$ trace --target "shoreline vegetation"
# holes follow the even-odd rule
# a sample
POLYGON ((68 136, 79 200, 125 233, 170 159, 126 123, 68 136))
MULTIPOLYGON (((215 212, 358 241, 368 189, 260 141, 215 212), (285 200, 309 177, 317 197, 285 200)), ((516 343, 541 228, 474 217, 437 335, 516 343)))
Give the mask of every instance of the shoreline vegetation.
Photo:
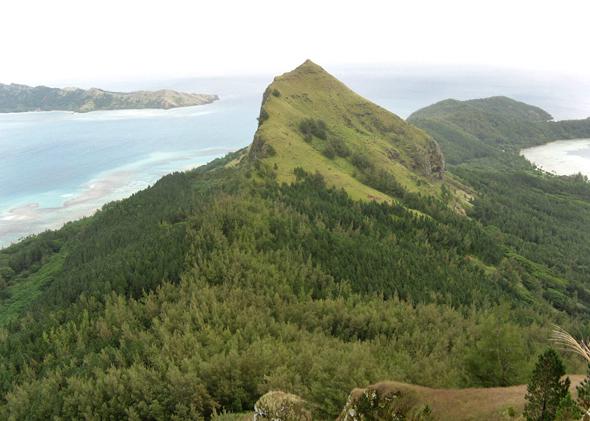
POLYGON ((180 92, 166 89, 153 91, 116 92, 93 88, 86 90, 78 88, 52 88, 44 86, 31 87, 26 85, 12 84, 0 84, 0 113, 10 113, 40 111, 69 111, 83 113, 101 110, 163 109, 167 109, 208 104, 220 99, 217 95, 180 92))

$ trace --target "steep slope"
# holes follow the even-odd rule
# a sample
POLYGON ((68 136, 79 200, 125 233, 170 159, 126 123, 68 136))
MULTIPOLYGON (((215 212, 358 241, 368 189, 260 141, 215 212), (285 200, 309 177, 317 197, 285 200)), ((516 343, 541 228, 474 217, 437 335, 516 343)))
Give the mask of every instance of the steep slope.
POLYGON ((408 119, 431 134, 440 144, 450 164, 449 171, 459 177, 476 192, 470 214, 482 223, 499 229, 505 234, 507 243, 519 254, 518 260, 528 268, 536 267, 536 285, 530 287, 539 291, 556 306, 574 311, 575 304, 566 297, 574 290, 579 296, 590 297, 590 286, 587 281, 590 274, 590 245, 586 240, 590 234, 590 185, 583 176, 558 177, 543 173, 537 170, 519 154, 521 148, 558 139, 590 137, 590 119, 552 122, 550 115, 539 108, 503 97, 495 97, 467 101, 445 100, 417 111, 408 119), (559 281, 551 280, 547 269, 565 279, 559 281))
POLYGON ((163 109, 207 104, 219 99, 216 95, 185 93, 169 90, 125 92, 112 92, 94 88, 87 90, 76 88, 69 88, 61 89, 42 86, 32 87, 14 84, 8 85, 0 84, 0 112, 50 111, 54 110, 84 112, 103 110, 158 108, 163 109))
POLYGON ((447 99, 419 110, 409 116, 408 121, 427 131, 439 142, 449 163, 456 164, 478 158, 496 156, 506 151, 514 152, 524 147, 540 144, 553 140, 576 138, 590 136, 590 119, 574 121, 552 121, 552 116, 540 108, 505 97, 493 97, 462 101, 447 99))
POLYGON ((354 199, 389 199, 386 194, 368 186, 367 179, 389 174, 408 191, 439 195, 444 172, 444 159, 436 142, 423 132, 395 115, 359 96, 319 66, 308 60, 298 68, 275 79, 264 93, 259 120, 260 124, 250 151, 252 157, 261 158, 277 171, 278 181, 293 181, 293 168, 300 167, 312 174, 317 171, 323 175, 328 184, 344 188, 354 199))

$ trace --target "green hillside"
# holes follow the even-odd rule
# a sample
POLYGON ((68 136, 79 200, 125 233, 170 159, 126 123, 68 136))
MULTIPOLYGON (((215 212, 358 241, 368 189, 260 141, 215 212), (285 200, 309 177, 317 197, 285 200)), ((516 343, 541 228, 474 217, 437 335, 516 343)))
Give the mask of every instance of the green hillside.
POLYGON ((497 155, 506 152, 515 152, 524 147, 545 143, 552 140, 590 137, 590 119, 574 121, 552 121, 552 116, 541 109, 506 97, 492 97, 490 98, 461 101, 450 99, 445 100, 419 110, 410 115, 408 121, 427 131, 440 143, 449 164, 458 164, 469 160, 497 155))
MULTIPOLYGON (((303 397, 316 419, 336 419, 352 389, 388 379, 436 388, 507 386, 526 382, 536 355, 544 350, 551 322, 588 334, 590 294, 584 281, 586 249, 577 250, 566 243, 577 239, 575 214, 587 208, 590 189, 585 181, 549 177, 550 193, 562 210, 526 209, 526 203, 511 196, 499 202, 500 188, 523 188, 529 180, 491 189, 473 175, 482 168, 452 167, 453 174, 444 174, 442 156, 433 137, 353 93, 318 66, 308 61, 293 71, 275 79, 263 95, 259 128, 251 146, 189 172, 171 174, 127 199, 108 204, 95 215, 23 241, 0 251, 0 419, 197 419, 252 410, 255 402, 269 390, 283 390, 303 397), (542 227, 535 250, 510 222, 531 217, 534 210, 542 227), (469 218, 457 210, 461 193, 475 195, 469 218), (553 235, 548 226, 559 218, 564 237, 542 243, 553 235), (503 206, 488 208, 494 199, 503 206)), ((573 357, 567 360, 570 373, 585 370, 573 357)))
POLYGON ((446 100, 417 111, 408 119, 431 134, 440 144, 450 163, 449 170, 476 191, 469 215, 486 225, 494 226, 503 232, 506 241, 518 254, 538 263, 532 288, 542 291, 544 296, 558 306, 563 306, 567 299, 540 275, 548 269, 568 280, 566 289, 588 298, 588 281, 590 274, 590 245, 586 240, 590 234, 590 185, 585 177, 580 175, 561 177, 543 173, 537 170, 519 154, 520 148, 557 139, 590 137, 590 120, 550 121, 550 115, 539 108, 503 97, 494 97, 467 101, 446 100))
POLYGON ((298 166, 311 173, 318 171, 323 175, 328 184, 343 188, 355 199, 369 199, 386 200, 388 196, 371 188, 369 178, 392 177, 406 190, 438 195, 444 171, 444 159, 437 144, 425 133, 393 114, 359 96, 319 66, 308 60, 293 71, 275 78, 264 94, 259 121, 260 125, 249 153, 254 157, 262 155, 271 166, 276 166, 278 181, 292 181, 294 177, 293 170, 298 166))

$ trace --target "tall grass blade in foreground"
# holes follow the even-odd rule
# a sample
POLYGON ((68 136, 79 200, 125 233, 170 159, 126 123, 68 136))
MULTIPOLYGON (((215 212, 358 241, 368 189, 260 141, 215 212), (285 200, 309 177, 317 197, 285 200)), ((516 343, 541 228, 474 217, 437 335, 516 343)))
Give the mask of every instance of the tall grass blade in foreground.
MULTIPOLYGON (((578 340, 574 338, 571 334, 559 326, 555 325, 553 331, 551 338, 552 341, 563 349, 573 352, 581 356, 590 364, 590 347, 587 341, 582 339, 578 340)), ((590 421, 590 408, 587 408, 582 418, 582 421, 590 421)))
POLYGON ((590 363, 590 347, 587 341, 575 339, 570 333, 566 331, 562 328, 558 326, 554 326, 554 329, 552 335, 552 341, 564 349, 578 354, 590 363))

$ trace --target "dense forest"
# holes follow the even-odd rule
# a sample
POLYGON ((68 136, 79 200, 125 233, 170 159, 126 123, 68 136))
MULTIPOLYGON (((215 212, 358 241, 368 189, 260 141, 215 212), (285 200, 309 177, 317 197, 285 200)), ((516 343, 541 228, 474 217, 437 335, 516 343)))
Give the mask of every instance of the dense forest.
POLYGON ((477 191, 469 214, 484 225, 497 228, 502 234, 503 240, 518 256, 514 256, 536 275, 528 281, 527 288, 539 291, 557 306, 565 309, 567 299, 556 290, 555 283, 564 284, 559 280, 552 280, 542 275, 541 265, 549 269, 554 274, 568 281, 567 289, 582 299, 574 305, 580 308, 587 306, 589 295, 587 280, 590 275, 590 245, 587 240, 590 234, 590 184, 584 175, 556 176, 541 172, 519 155, 520 148, 552 140, 572 138, 590 137, 590 119, 575 121, 553 121, 551 116, 538 108, 502 97, 460 102, 451 100, 441 102, 414 113, 408 120, 424 129, 440 142, 450 163, 448 169, 477 191), (449 148, 443 146, 458 140, 457 144, 449 148))
MULTIPOLYGON (((317 419, 333 419, 341 412, 352 389, 388 379, 436 387, 503 386, 527 382, 537 356, 545 350, 552 322, 580 334, 589 333, 590 291, 586 281, 589 268, 587 244, 580 244, 588 231, 590 185, 583 177, 556 177, 541 173, 517 155, 463 128, 464 136, 492 152, 466 161, 456 155, 447 175, 441 178, 441 153, 435 148, 439 133, 420 123, 430 136, 350 92, 338 82, 321 91, 328 75, 312 62, 274 81, 264 97, 259 129, 252 146, 192 171, 168 175, 151 187, 124 200, 108 204, 95 215, 27 239, 0 251, 0 418, 5 419, 194 419, 250 411, 260 396, 274 389, 302 396, 317 419), (355 105, 353 114, 344 114, 338 103, 325 107, 340 97, 355 105), (462 213, 457 210, 460 192, 473 197, 462 213), (314 112, 314 101, 322 100, 322 112, 314 112)), ((584 372, 585 366, 566 354, 567 372, 584 372)), ((547 116, 538 110, 532 118, 547 122, 547 116)), ((452 136, 439 143, 445 149, 452 136)))

